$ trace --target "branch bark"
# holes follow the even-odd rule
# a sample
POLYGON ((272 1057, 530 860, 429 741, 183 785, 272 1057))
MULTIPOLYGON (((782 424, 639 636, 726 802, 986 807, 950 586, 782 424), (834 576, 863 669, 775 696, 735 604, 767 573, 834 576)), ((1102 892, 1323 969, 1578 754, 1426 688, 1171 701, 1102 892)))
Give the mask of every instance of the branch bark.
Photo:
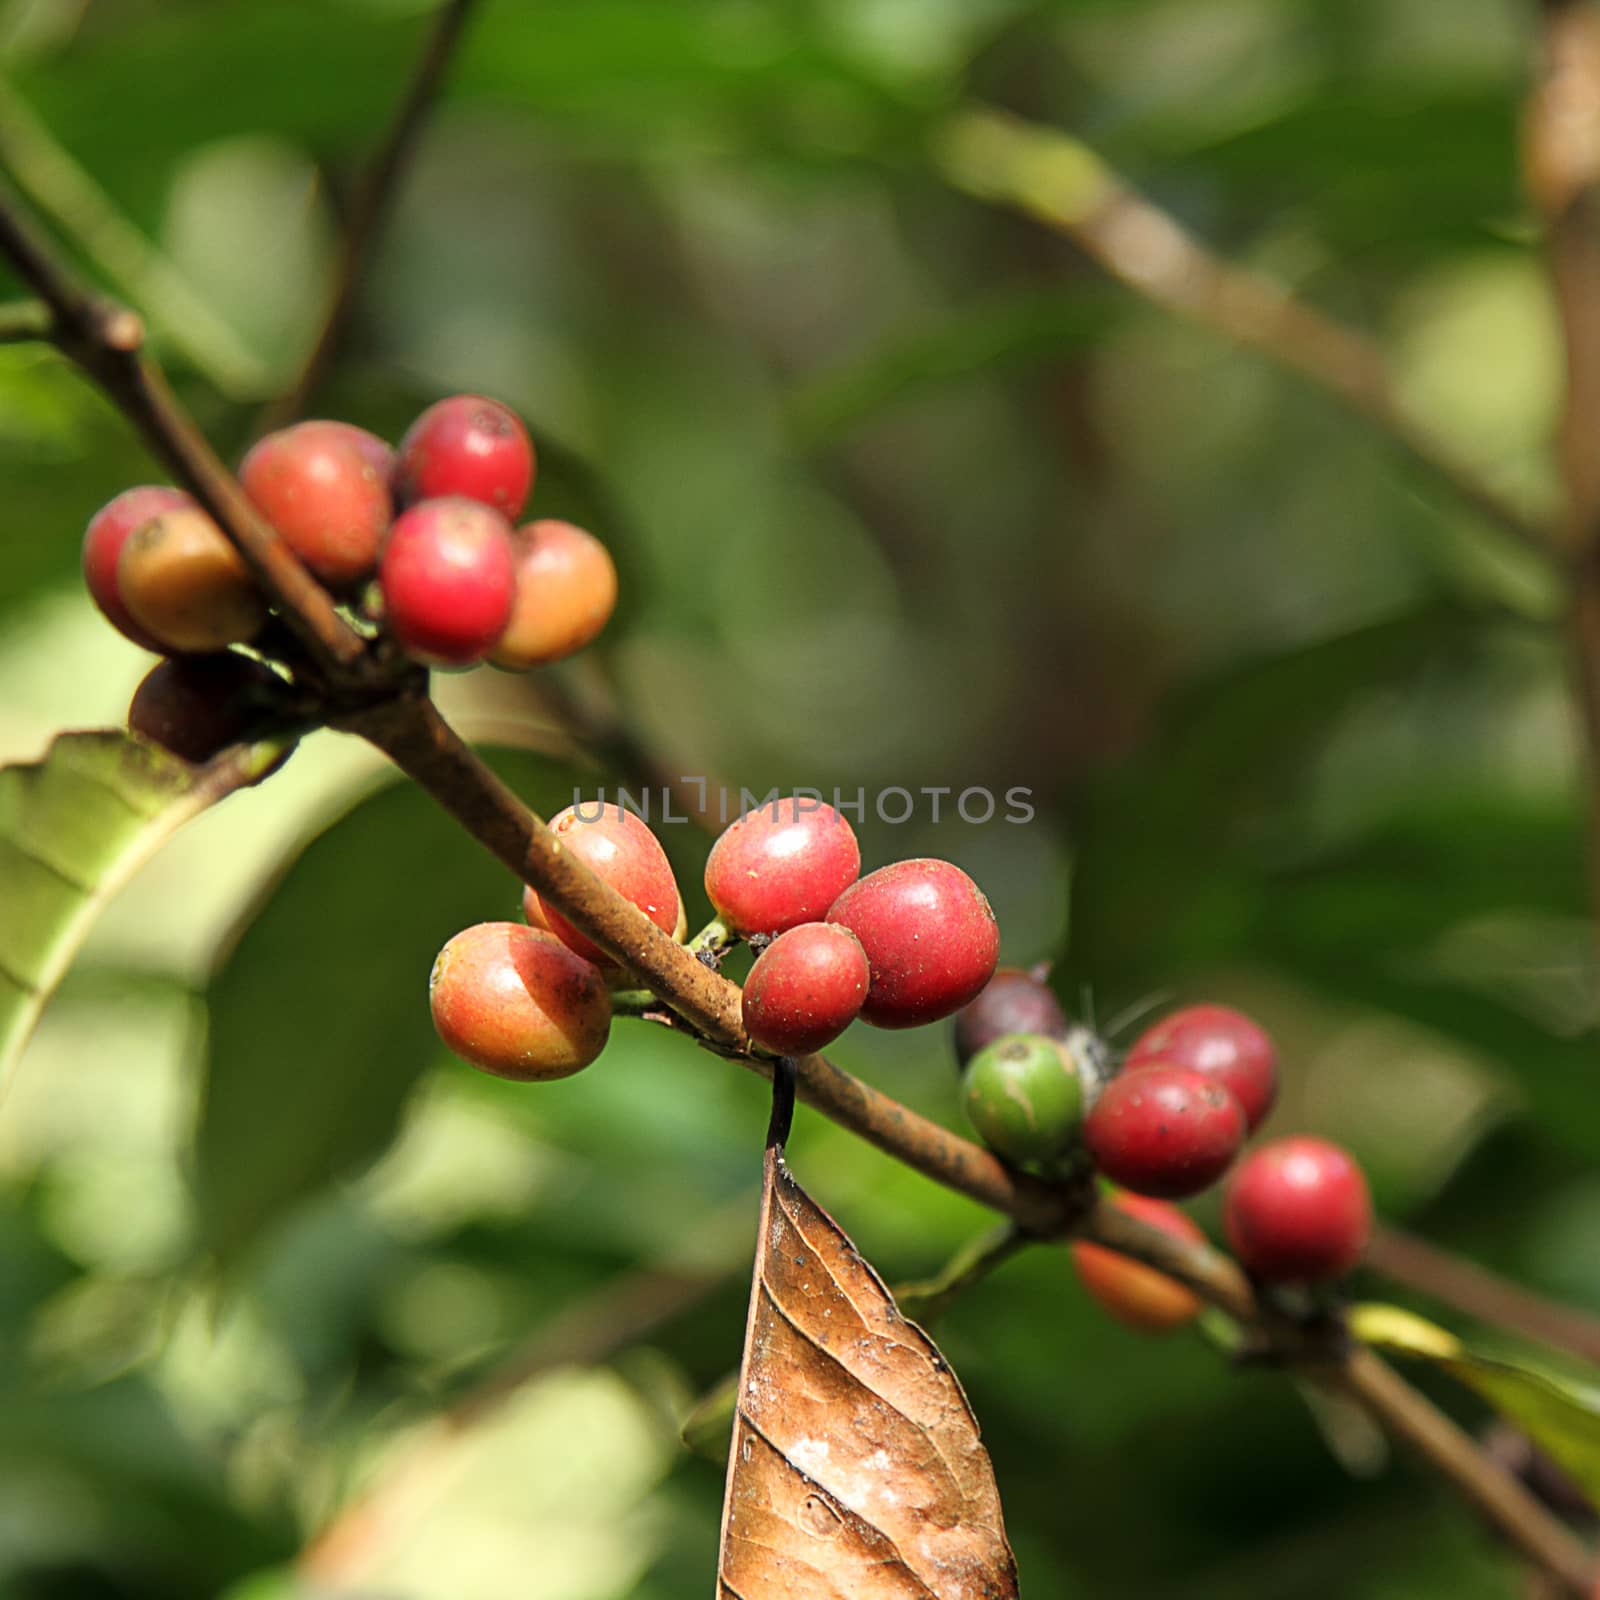
MULTIPOLYGON (((412 690, 339 616, 329 597, 257 514, 141 351, 143 328, 136 314, 86 294, 49 252, 0 189, 0 249, 50 308, 55 340, 131 419, 157 455, 199 497, 249 561, 270 597, 336 689, 368 686, 373 697, 364 705, 335 700, 332 723, 369 739, 522 880, 546 896, 580 929, 639 974, 707 1047, 769 1077, 775 1063, 749 1053, 736 987, 703 965, 567 852, 562 843, 461 741, 426 695, 412 690)), ((1047 1237, 1077 1226, 1085 1236, 1165 1270, 1245 1321, 1260 1316, 1253 1290, 1235 1263, 1212 1249, 1185 1245, 1076 1189, 1057 1189, 1008 1170, 988 1152, 931 1122, 815 1055, 796 1063, 800 1098, 894 1157, 1011 1218, 1027 1233, 1047 1237)), ((1360 1348, 1327 1374, 1418 1450, 1523 1551, 1575 1594, 1583 1593, 1588 1554, 1532 1496, 1370 1352, 1360 1348)))
POLYGON ((1463 1497, 1473 1504, 1531 1560, 1568 1593, 1581 1599, 1591 1595, 1597 1572, 1592 1552, 1514 1477, 1498 1466, 1461 1428, 1410 1385, 1368 1347, 1356 1345, 1337 1372, 1340 1385, 1382 1423, 1386 1430, 1452 1481, 1463 1497))
POLYGON ((129 220, 8 83, 0 77, 0 164, 40 212, 74 243, 102 277, 144 308, 158 330, 231 398, 257 400, 271 389, 270 369, 167 256, 129 220))
POLYGON ((144 324, 134 311, 95 296, 79 283, 22 216, 12 193, 0 185, 0 250, 49 309, 52 339, 106 394, 132 423, 154 455, 192 493, 232 539, 268 595, 330 684, 349 687, 372 681, 366 643, 339 615, 331 598, 255 508, 175 398, 161 371, 143 355, 144 324))

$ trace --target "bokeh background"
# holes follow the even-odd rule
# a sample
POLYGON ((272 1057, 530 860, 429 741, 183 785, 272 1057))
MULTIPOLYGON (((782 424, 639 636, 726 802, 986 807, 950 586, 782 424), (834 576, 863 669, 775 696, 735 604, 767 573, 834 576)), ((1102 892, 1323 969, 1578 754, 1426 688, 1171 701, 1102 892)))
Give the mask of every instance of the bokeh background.
MULTIPOLYGON (((1596 968, 1584 888, 1579 759, 1550 581, 1364 426, 1264 362, 1142 305, 1033 223, 954 191, 935 158, 947 118, 981 101, 1078 134, 1203 238, 1374 333, 1412 403, 1504 489, 1548 507, 1560 353, 1514 147, 1530 47, 1522 8, 1496 0, 1278 4, 1256 0, 484 0, 413 168, 321 409, 396 436, 423 404, 456 387, 495 393, 527 415, 544 454, 533 510, 585 520, 617 554, 624 604, 601 645, 541 683, 478 673, 446 682, 444 698, 541 807, 619 779, 628 736, 673 772, 744 786, 1031 788, 1032 823, 864 825, 867 862, 935 852, 962 862, 992 895, 1011 963, 1054 958, 1064 993, 1102 1018, 1151 995, 1221 999, 1256 1012, 1280 1038, 1288 1081, 1275 1127, 1320 1130, 1360 1152, 1388 1215, 1546 1292, 1600 1310, 1596 968), (577 742, 552 717, 552 695, 583 713, 577 742)), ((714 1565, 722 1469, 679 1445, 683 1413, 737 1360, 766 1094, 760 1082, 646 1024, 619 1024, 604 1060, 569 1083, 518 1090, 446 1060, 428 1028, 424 984, 434 950, 467 921, 514 914, 517 886, 350 740, 314 735, 275 779, 194 824, 111 907, 0 1100, 0 1598, 13 1599, 675 1600, 704 1593, 714 1565), (385 1498, 296 1579, 295 1554, 372 1482, 385 1498)), ((234 457, 312 338, 350 186, 407 77, 428 11, 406 0, 9 0, 0 7, 0 160, 89 250, 89 270, 149 314, 155 344, 218 447, 234 457)), ((1517 1566, 1443 1490, 1274 1373, 1232 1374, 1197 1337, 1148 1342, 1111 1326, 1078 1291, 1060 1249, 1021 1256, 949 1314, 939 1333, 985 1425, 1027 1594, 1100 1597, 1508 1597, 1526 1592, 1517 1566)), ((100 502, 153 472, 120 419, 48 349, 0 347, 0 757, 31 760, 58 728, 116 724, 147 661, 100 622, 75 578, 81 527, 100 502)), ((929 1273, 988 1219, 805 1114, 793 1166, 891 1281, 929 1273)), ((840 1062, 957 1127, 956 1080, 943 1030, 877 1036, 852 1029, 840 1062)), ((704 838, 679 824, 662 829, 695 916, 704 838)))

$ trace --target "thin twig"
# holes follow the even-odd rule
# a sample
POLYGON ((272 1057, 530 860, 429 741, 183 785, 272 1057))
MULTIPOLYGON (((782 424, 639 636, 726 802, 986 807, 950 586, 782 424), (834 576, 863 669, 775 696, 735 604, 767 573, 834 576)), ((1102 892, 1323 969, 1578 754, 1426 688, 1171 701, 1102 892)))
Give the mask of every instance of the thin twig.
POLYGON ((273 378, 267 365, 207 301, 175 264, 133 225, 98 184, 62 146, 8 83, 0 78, 0 165, 45 215, 80 247, 97 272, 143 307, 161 334, 168 338, 224 392, 235 398, 256 398, 268 391, 273 378))
MULTIPOLYGON (((559 839, 472 753, 422 692, 397 692, 385 677, 382 695, 363 707, 339 706, 333 721, 376 745, 523 881, 536 889, 591 938, 638 973, 708 1046, 769 1077, 774 1062, 752 1055, 741 1025, 739 989, 705 966, 570 854, 559 839)), ((129 416, 153 448, 236 539, 282 613, 336 683, 358 683, 375 660, 333 609, 330 599, 254 511, 141 351, 142 324, 132 312, 98 302, 81 290, 0 193, 0 249, 53 311, 56 340, 129 416)), ((1167 1271, 1241 1319, 1256 1316, 1255 1295, 1235 1264, 1211 1249, 1183 1244, 1101 1202, 1086 1211, 1084 1190, 1057 1188, 1012 1172, 987 1152, 901 1105, 816 1055, 796 1062, 799 1097, 904 1163, 1008 1216, 1031 1235, 1052 1234, 1077 1224, 1085 1236, 1167 1271)), ((1379 1419, 1410 1441, 1525 1553, 1574 1589, 1587 1559, 1582 1547, 1515 1481, 1369 1352, 1360 1349, 1329 1375, 1351 1389, 1379 1419)))
POLYGON ((906 1283, 893 1288, 894 1297, 903 1315, 926 1326, 934 1322, 953 1304, 1013 1256, 1035 1241, 1014 1224, 1007 1222, 965 1244, 938 1273, 926 1279, 906 1283))
POLYGON ((1519 1480, 1502 1469, 1459 1426, 1426 1399, 1368 1347, 1357 1344, 1337 1372, 1340 1385, 1370 1411, 1388 1431, 1453 1482, 1464 1498, 1473 1504, 1520 1549, 1573 1596, 1589 1597, 1597 1575, 1593 1555, 1579 1538, 1539 1502, 1519 1480))
POLYGON ((1524 169, 1529 191, 1546 224, 1548 258, 1565 349, 1566 393, 1560 432, 1560 456, 1567 501, 1562 541, 1572 564, 1569 617, 1578 704, 1588 767, 1591 888, 1595 908, 1600 912, 1600 449, 1600 211, 1600 18, 1590 0, 1541 0, 1541 57, 1524 119, 1524 169))
POLYGON ((1382 1226, 1375 1233, 1365 1261, 1371 1269, 1468 1316, 1567 1351, 1588 1361, 1600 1364, 1600 1318, 1534 1293, 1487 1269, 1393 1226, 1382 1226))
POLYGON ((386 221, 401 180, 472 9, 475 0, 446 0, 439 10, 423 48, 413 76, 383 140, 352 194, 342 235, 331 295, 317 339, 293 387, 264 411, 259 431, 268 432, 300 416, 314 399, 346 335, 365 277, 372 250, 386 221))
POLYGON ((144 324, 134 311, 96 297, 79 284, 23 216, 13 196, 0 185, 0 250, 50 310, 55 343, 122 409, 156 457, 187 487, 230 537, 286 620, 331 683, 360 683, 366 658, 366 644, 337 613, 331 598, 254 507, 175 398, 160 370, 143 355, 144 324))
POLYGON ((1070 238, 1106 272, 1143 297, 1299 374, 1371 423, 1491 524, 1532 550, 1548 555, 1551 535, 1539 518, 1507 496, 1400 401, 1383 355, 1374 342, 1293 296, 1284 286, 1222 259, 1129 185, 1079 140, 998 112, 979 109, 963 113, 945 127, 934 153, 942 172, 956 186, 981 198, 1011 205, 1070 238))
MULTIPOLYGON (((696 958, 623 897, 599 880, 527 806, 481 762, 424 696, 384 701, 344 718, 337 724, 366 738, 431 795, 514 874, 560 908, 573 924, 642 979, 708 1046, 762 1076, 772 1076, 772 1058, 753 1055, 742 1023, 740 989, 696 958)), ((1066 1192, 1010 1170, 986 1150, 953 1134, 816 1055, 797 1061, 798 1097, 869 1142, 960 1192, 1009 1216, 1034 1233, 1061 1233, 1074 1216, 1066 1192)))

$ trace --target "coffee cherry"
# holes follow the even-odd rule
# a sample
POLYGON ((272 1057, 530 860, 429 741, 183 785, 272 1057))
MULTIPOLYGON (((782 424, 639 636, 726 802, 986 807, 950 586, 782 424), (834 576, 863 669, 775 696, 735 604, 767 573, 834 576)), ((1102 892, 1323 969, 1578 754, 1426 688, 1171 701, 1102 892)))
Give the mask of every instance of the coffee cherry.
POLYGON ((403 505, 443 496, 464 496, 492 507, 513 521, 525 507, 537 466, 533 446, 519 418, 504 405, 479 395, 461 394, 436 402, 419 416, 402 439, 396 459, 394 485, 397 500, 403 505))
MULTIPOLYGON (((682 911, 673 870, 658 840, 638 815, 615 804, 605 804, 597 815, 594 803, 570 806, 551 819, 549 826, 577 858, 666 932, 673 936, 682 911)), ((616 963, 568 922, 555 907, 528 888, 524 896, 524 909, 531 924, 537 914, 553 933, 579 955, 605 969, 615 969, 616 963)))
POLYGON ((456 496, 423 501, 397 518, 381 551, 380 580, 386 624, 407 653, 433 666, 466 667, 488 656, 510 619, 515 585, 515 569, 509 525, 503 516, 475 500, 456 496))
POLYGON ((115 585, 136 624, 171 652, 211 652, 254 638, 266 621, 266 605, 245 562, 215 522, 196 506, 177 506, 137 525, 124 540, 117 564, 115 585))
POLYGON ((1261 1282, 1318 1281, 1339 1277, 1354 1267, 1368 1244, 1372 1223, 1372 1208, 1366 1180, 1354 1158, 1341 1147, 1319 1138, 1302 1136, 1273 1141, 1252 1152, 1228 1181, 1223 1217, 1228 1240, 1247 1271, 1261 1282))
POLYGON ((810 798, 797 796, 766 803, 731 824, 714 843, 708 856, 704 880, 708 898, 727 927, 740 935, 773 934, 822 918, 860 874, 860 851, 852 828, 833 806, 810 798))
POLYGON ((228 746, 242 740, 282 706, 287 693, 286 682, 262 662, 230 651, 209 655, 194 655, 168 659, 155 666, 139 685, 128 710, 128 728, 187 761, 204 762, 228 746))
POLYGON ((840 1035, 859 1012, 871 978, 866 956, 855 936, 846 929, 823 923, 809 923, 781 933, 757 958, 743 988, 742 1012, 745 1029, 756 1043, 780 1055, 806 1055, 822 1049, 840 1035))
POLYGON ((989 1043, 972 1058, 964 1075, 963 1096, 967 1117, 985 1143, 1007 1160, 1019 1165, 1053 1162, 1069 1152, 1077 1142, 1083 1125, 1084 1093, 1075 1065, 1060 1041, 1041 1034, 1013 1034, 989 1043))
POLYGON ((597 1058, 607 1042, 611 1017, 611 999, 598 970, 549 933, 510 922, 490 922, 472 926, 450 939, 436 960, 429 981, 430 1008, 439 1036, 451 1051, 483 1070, 499 1077, 525 1081, 561 1078, 577 1072, 597 1058))
POLYGON ((511 620, 492 657, 496 665, 518 671, 561 660, 586 646, 601 631, 614 609, 618 588, 617 571, 605 546, 592 535, 568 522, 548 519, 532 522, 515 532, 516 591, 511 620))
POLYGON ((1253 1132, 1269 1112, 1277 1094, 1277 1058, 1271 1038, 1254 1022, 1239 1012, 1220 1005, 1202 1004, 1176 1011, 1145 1031, 1129 1050, 1124 1067, 1129 1071, 1155 1063, 1190 1068, 1216 1080, 1234 1094, 1244 1111, 1249 1129, 1253 1132))
POLYGON ((872 982, 861 1015, 868 1023, 885 1028, 904 1028, 939 1020, 955 1012, 981 992, 995 971, 1000 936, 988 901, 971 878, 951 863, 934 859, 912 859, 877 870, 845 890, 828 913, 827 921, 849 927, 860 940, 871 964, 872 982))
POLYGON ((376 564, 379 547, 393 514, 387 479, 374 467, 374 453, 364 449, 350 435, 361 432, 339 422, 309 421, 263 437, 246 455, 238 473, 241 485, 256 507, 319 579, 340 590, 367 578, 376 564))
POLYGON ((317 424, 332 436, 341 439, 355 448, 373 469, 386 488, 392 484, 397 452, 388 442, 368 430, 344 421, 324 419, 317 424))
POLYGON ((1214 1081, 1190 1069, 1153 1066, 1117 1077, 1105 1089, 1085 1123, 1085 1141, 1099 1169, 1114 1181, 1138 1194, 1175 1200, 1201 1192, 1222 1175, 1237 1154, 1246 1134, 1244 1114, 1233 1094, 1214 1081))
MULTIPOLYGON (((1198 1297, 1181 1283, 1154 1268, 1105 1247, 1085 1241, 1074 1241, 1070 1250, 1080 1282, 1093 1299, 1114 1318, 1132 1328, 1148 1333, 1165 1333, 1191 1322, 1202 1308, 1198 1297)), ((1110 1202, 1132 1216, 1179 1239, 1196 1244, 1206 1243, 1204 1233, 1190 1217, 1165 1201, 1128 1193, 1111 1195, 1110 1202)))
POLYGON ((135 527, 165 512, 196 505, 190 495, 170 486, 141 486, 121 492, 97 512, 87 526, 81 553, 86 584, 94 601, 110 622, 131 641, 152 652, 163 653, 166 647, 136 622, 123 600, 117 581, 117 567, 123 545, 135 527))
POLYGON ((1058 1040, 1067 1036, 1068 1020, 1050 987, 1018 967, 998 969, 981 993, 957 1014, 952 1027, 958 1064, 964 1067, 976 1054, 998 1039, 1011 1034, 1041 1034, 1058 1040))

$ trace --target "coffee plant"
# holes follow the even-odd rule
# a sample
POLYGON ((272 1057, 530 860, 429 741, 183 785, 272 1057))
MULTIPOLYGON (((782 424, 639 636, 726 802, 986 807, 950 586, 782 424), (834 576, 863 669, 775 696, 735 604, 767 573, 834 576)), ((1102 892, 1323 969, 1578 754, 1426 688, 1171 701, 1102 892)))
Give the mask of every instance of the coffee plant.
POLYGON ((0 1599, 226 1595, 229 1600, 830 1597, 1600 1595, 1600 986, 1600 9, 1549 0, 1512 26, 1435 2, 1404 18, 1171 8, 636 5, 230 7, 0 7, 0 472, 12 494, 5 669, 56 725, 0 771, 0 1214, 0 1599), (137 659, 117 727, 90 724, 137 659))

